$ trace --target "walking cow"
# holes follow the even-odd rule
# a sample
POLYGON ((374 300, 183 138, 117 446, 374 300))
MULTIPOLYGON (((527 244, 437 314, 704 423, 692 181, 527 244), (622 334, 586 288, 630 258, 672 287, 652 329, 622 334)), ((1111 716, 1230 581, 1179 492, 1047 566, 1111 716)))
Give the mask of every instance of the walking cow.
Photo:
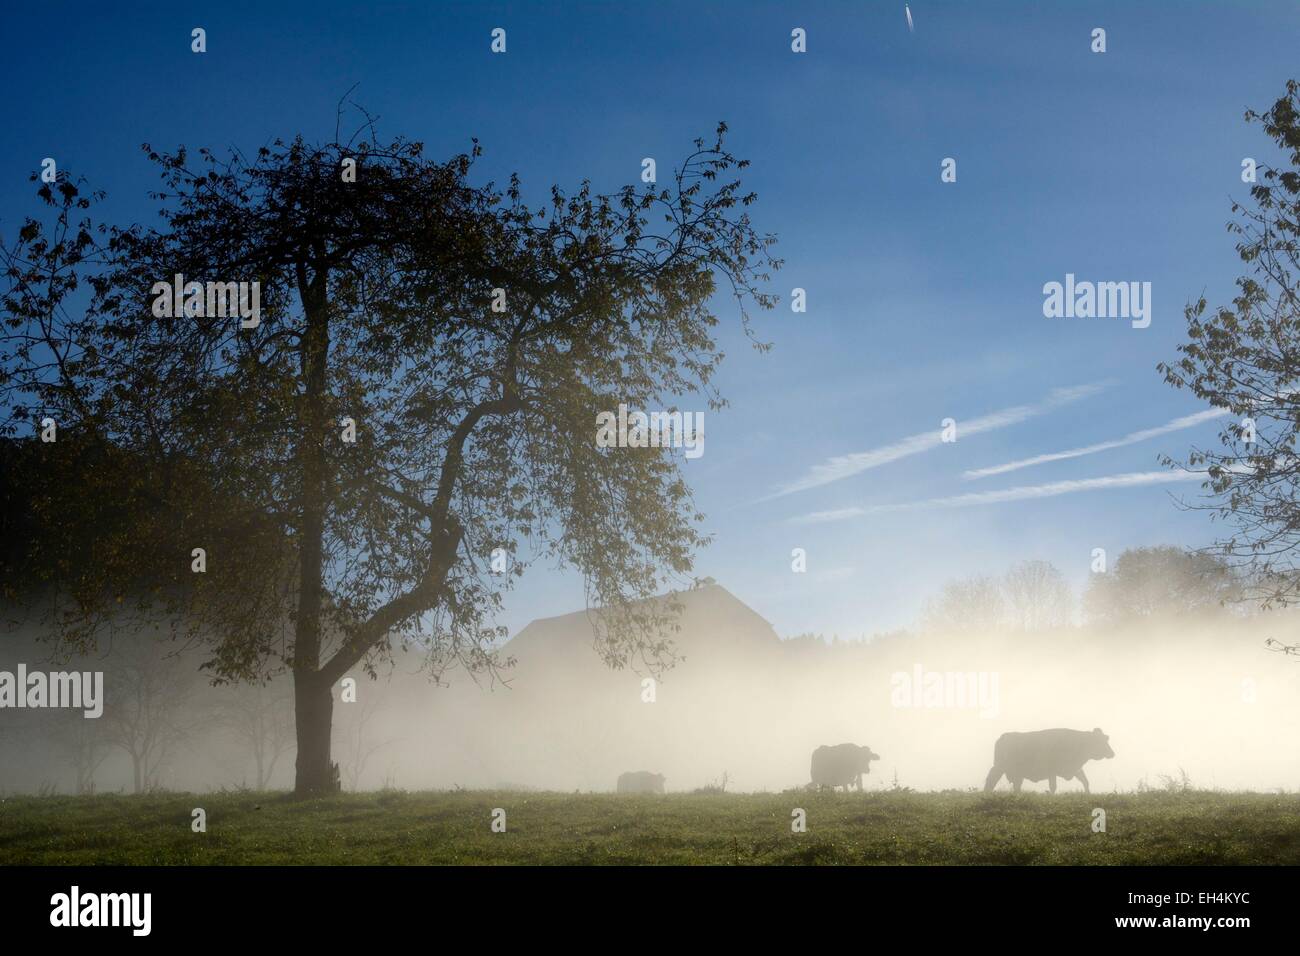
POLYGON ((815 788, 844 786, 847 791, 851 785, 862 791, 862 773, 870 773, 870 762, 881 758, 868 747, 849 743, 832 746, 820 746, 813 753, 811 763, 811 783, 815 788))
POLYGON ((1011 783, 1015 791, 1019 793, 1024 779, 1035 782, 1048 779, 1050 792, 1056 793, 1056 777, 1079 779, 1086 792, 1090 792, 1088 780, 1083 770, 1083 764, 1090 760, 1108 759, 1115 756, 1106 736, 1099 727, 1090 732, 1059 728, 1025 733, 1004 733, 995 743, 994 764, 986 779, 984 791, 991 791, 1004 774, 1011 783))

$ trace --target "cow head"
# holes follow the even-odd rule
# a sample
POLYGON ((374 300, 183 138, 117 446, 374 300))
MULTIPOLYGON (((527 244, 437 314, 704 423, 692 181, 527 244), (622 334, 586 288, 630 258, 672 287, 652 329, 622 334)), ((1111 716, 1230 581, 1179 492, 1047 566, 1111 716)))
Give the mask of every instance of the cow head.
POLYGON ((655 785, 658 790, 662 791, 666 779, 664 775, 660 774, 653 774, 653 780, 655 781, 655 785))
POLYGON ((870 748, 866 746, 859 746, 860 768, 865 773, 870 773, 870 762, 873 760, 880 760, 879 755, 872 752, 870 748))
POLYGON ((1099 728, 1094 728, 1093 732, 1094 742, 1094 748, 1092 752, 1092 759, 1104 759, 1113 758, 1115 755, 1113 750, 1109 744, 1109 737, 1099 728))

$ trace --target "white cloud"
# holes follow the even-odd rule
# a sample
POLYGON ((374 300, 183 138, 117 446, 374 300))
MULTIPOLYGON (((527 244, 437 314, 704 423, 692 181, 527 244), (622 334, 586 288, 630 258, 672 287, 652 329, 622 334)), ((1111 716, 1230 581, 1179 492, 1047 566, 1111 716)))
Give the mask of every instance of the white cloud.
MULTIPOLYGON (((779 487, 775 492, 757 500, 766 501, 835 482, 894 461, 930 450, 942 444, 938 423, 933 429, 904 438, 896 442, 865 451, 833 457, 808 469, 804 476, 779 487)), ((1107 387, 1107 383, 1095 383, 1055 389, 1042 402, 1010 407, 981 417, 957 422, 958 435, 964 437, 1017 424, 1065 405, 1092 396, 1107 387)))
POLYGON ((954 508, 1051 497, 1087 491, 1144 486, 1176 482, 1205 479, 1205 473, 1181 470, 1128 473, 1087 479, 1065 480, 1037 485, 1016 487, 994 491, 969 493, 896 504, 866 506, 811 513, 790 520, 801 523, 820 523, 842 520, 874 514, 935 508, 954 508))
POLYGON ((1174 419, 1163 425, 1132 432, 1120 438, 1066 450, 1013 461, 998 465, 965 471, 963 477, 967 479, 975 479, 1008 472, 1040 464, 1079 457, 1133 444, 1176 431, 1192 427, 1231 414, 1227 409, 1211 409, 1174 419))

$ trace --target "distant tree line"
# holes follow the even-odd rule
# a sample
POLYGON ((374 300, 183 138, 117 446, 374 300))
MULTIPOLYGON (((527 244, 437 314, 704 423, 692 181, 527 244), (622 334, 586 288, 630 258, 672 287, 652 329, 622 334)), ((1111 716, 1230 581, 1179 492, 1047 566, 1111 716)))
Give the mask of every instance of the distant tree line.
POLYGON ((1042 631, 1062 628, 1077 623, 1092 627, 1114 627, 1140 620, 1240 609, 1247 593, 1240 576, 1220 557, 1170 546, 1138 547, 1123 551, 1107 570, 1092 573, 1077 604, 1064 574, 1048 562, 1037 560, 1020 563, 1001 577, 975 576, 949 582, 927 607, 922 618, 923 629, 937 631, 1042 631))

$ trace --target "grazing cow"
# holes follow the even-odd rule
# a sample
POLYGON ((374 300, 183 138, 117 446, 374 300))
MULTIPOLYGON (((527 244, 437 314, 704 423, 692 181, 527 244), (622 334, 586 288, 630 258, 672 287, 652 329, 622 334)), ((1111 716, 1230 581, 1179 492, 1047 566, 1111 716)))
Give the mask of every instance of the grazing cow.
POLYGON ((992 791, 1004 773, 1017 793, 1025 779, 1035 782, 1047 779, 1051 793, 1056 793, 1056 777, 1077 778, 1082 784, 1086 793, 1090 792, 1088 780, 1082 769, 1085 762, 1115 757, 1107 736, 1099 727, 1090 732, 1059 728, 1025 733, 1004 733, 995 744, 994 764, 986 779, 984 791, 992 791))
POLYGON ((862 791, 862 773, 870 773, 870 762, 881 758, 868 747, 849 743, 832 746, 820 746, 813 753, 811 761, 811 783, 815 788, 844 786, 847 791, 851 785, 862 791))
POLYGON ((665 779, 663 775, 642 771, 637 772, 626 772, 620 775, 617 782, 617 793, 663 793, 665 779))

